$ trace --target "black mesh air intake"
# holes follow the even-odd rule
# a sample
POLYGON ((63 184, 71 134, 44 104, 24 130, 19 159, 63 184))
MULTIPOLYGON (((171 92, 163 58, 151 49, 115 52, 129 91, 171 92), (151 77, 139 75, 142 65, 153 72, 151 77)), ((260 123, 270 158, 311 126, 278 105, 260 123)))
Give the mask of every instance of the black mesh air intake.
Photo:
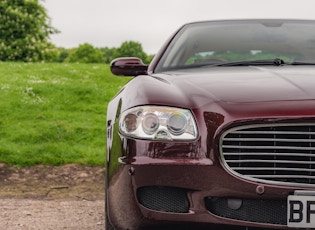
POLYGON ((218 216, 227 218, 240 220, 252 222, 265 223, 273 224, 286 225, 287 219, 287 204, 286 200, 241 200, 225 198, 206 198, 205 201, 207 209, 212 213, 218 216), (240 207, 236 207, 232 203, 236 200, 239 206, 240 207))
POLYGON ((170 187, 166 187, 151 186, 147 187, 142 187, 137 190, 137 197, 140 204, 149 209, 164 212, 183 213, 187 213, 189 210, 189 202, 186 194, 188 190, 178 188, 170 187))

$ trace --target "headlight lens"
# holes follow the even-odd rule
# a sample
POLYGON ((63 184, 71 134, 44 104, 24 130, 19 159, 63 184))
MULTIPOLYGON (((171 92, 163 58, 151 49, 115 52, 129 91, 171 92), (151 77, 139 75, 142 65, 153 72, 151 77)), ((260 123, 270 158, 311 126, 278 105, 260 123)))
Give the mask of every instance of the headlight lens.
POLYGON ((157 140, 192 140, 196 139, 198 134, 197 129, 196 123, 192 114, 189 110, 177 108, 160 106, 139 106, 141 107, 136 107, 123 112, 119 119, 119 129, 122 134, 128 136, 136 138, 144 139, 157 140))
POLYGON ((167 128, 173 135, 178 136, 184 133, 186 129, 187 123, 187 117, 183 114, 179 114, 173 114, 168 120, 167 128))
POLYGON ((159 126, 159 120, 157 116, 153 113, 148 113, 143 116, 142 122, 142 126, 143 130, 147 135, 151 135, 155 133, 159 126))
POLYGON ((124 120, 124 129, 129 132, 133 132, 137 129, 138 123, 137 125, 138 121, 137 116, 134 114, 127 114, 127 115, 124 120))

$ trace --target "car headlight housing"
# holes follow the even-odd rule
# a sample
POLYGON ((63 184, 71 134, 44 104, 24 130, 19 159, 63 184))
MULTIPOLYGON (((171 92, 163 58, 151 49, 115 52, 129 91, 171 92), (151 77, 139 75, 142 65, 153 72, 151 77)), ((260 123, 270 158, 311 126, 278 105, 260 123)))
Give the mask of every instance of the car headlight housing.
POLYGON ((125 111, 120 115, 119 122, 119 129, 122 134, 130 137, 142 139, 157 140, 180 140, 184 141, 195 140, 198 134, 196 123, 194 118, 190 110, 178 108, 161 106, 139 106, 125 111))

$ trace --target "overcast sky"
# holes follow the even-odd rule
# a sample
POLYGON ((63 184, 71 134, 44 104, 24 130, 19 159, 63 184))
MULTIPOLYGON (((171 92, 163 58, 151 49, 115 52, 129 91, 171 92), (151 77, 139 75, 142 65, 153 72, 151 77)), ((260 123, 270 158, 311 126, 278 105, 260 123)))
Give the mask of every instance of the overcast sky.
POLYGON ((259 18, 284 18, 315 19, 315 0, 160 0, 156 1, 150 0, 45 0, 41 2, 45 7, 50 18, 52 26, 58 29, 61 33, 51 36, 51 40, 55 45, 68 48, 75 47, 84 43, 89 43, 96 47, 118 47, 125 41, 136 41, 141 43, 145 52, 149 54, 155 54, 167 38, 177 29, 185 23, 194 21, 220 19, 259 18))

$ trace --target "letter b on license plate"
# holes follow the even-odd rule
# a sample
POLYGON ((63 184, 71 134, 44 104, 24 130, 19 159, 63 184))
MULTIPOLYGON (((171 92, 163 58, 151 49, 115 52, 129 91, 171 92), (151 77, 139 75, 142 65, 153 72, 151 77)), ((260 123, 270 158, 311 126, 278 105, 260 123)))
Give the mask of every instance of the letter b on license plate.
POLYGON ((287 217, 287 223, 288 227, 301 228, 315 228, 315 196, 311 196, 291 195, 293 196, 288 196, 287 203, 288 208, 287 217))

